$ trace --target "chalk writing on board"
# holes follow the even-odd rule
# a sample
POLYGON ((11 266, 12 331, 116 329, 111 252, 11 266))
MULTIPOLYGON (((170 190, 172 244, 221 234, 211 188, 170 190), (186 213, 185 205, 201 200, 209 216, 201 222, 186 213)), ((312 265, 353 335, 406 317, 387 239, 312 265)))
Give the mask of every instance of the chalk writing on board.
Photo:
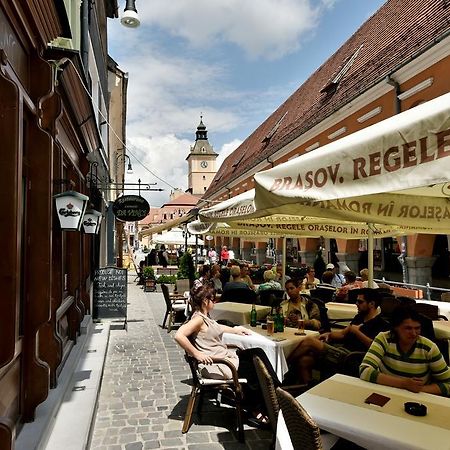
POLYGON ((93 293, 93 315, 95 319, 110 318, 126 318, 127 314, 127 269, 111 267, 97 269, 94 274, 93 293))

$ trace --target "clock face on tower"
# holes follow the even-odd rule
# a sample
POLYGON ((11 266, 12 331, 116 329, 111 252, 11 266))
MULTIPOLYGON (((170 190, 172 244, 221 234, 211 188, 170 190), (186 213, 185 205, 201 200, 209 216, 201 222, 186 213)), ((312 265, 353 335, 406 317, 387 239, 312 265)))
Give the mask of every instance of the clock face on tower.
POLYGON ((203 168, 207 168, 208 164, 207 161, 201 161, 200 166, 203 168))

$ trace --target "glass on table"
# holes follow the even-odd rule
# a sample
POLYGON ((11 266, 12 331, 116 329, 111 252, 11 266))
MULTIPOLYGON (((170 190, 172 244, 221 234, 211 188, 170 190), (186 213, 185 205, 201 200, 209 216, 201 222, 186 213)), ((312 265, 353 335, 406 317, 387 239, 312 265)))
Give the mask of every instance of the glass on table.
POLYGON ((299 318, 298 321, 298 331, 294 334, 299 335, 305 335, 305 320, 301 318, 299 318))
POLYGON ((273 335, 274 333, 274 322, 273 317, 268 317, 266 321, 267 329, 267 334, 269 335, 273 335))

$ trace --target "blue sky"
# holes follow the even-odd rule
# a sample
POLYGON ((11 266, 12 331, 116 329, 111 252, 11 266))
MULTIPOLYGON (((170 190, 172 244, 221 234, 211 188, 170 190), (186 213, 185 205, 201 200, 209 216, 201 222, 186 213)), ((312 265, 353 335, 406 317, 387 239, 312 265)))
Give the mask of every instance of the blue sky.
MULTIPOLYGON (((108 20, 109 51, 122 70, 129 73, 127 133, 127 147, 133 163, 134 175, 128 175, 127 181, 157 182, 164 192, 153 192, 147 197, 152 206, 159 206, 167 201, 172 188, 187 189, 187 163, 185 159, 195 138, 195 133, 201 111, 209 133, 209 141, 219 155, 219 163, 230 153, 354 33, 385 1, 379 0, 135 0, 142 26, 136 29, 123 28, 118 20, 108 20)), ((120 10, 124 9, 125 0, 119 0, 120 10)))

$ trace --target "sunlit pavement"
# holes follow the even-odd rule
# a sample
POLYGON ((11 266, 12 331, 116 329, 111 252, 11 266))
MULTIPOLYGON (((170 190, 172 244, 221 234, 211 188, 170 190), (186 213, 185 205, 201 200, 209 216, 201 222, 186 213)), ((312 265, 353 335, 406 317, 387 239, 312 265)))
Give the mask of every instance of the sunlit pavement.
POLYGON ((175 342, 173 338, 175 331, 168 333, 161 326, 165 311, 165 305, 162 293, 146 293, 133 282, 134 278, 131 271, 128 280, 128 332, 119 328, 119 324, 111 324, 111 331, 96 417, 94 422, 90 449, 122 449, 131 450, 160 448, 165 449, 269 449, 271 440, 271 432, 246 427, 244 444, 238 443, 235 431, 235 409, 219 407, 206 399, 203 404, 201 417, 194 413, 193 423, 188 433, 183 435, 181 430, 190 387, 187 383, 190 377, 190 370, 184 359, 183 352, 175 342))

